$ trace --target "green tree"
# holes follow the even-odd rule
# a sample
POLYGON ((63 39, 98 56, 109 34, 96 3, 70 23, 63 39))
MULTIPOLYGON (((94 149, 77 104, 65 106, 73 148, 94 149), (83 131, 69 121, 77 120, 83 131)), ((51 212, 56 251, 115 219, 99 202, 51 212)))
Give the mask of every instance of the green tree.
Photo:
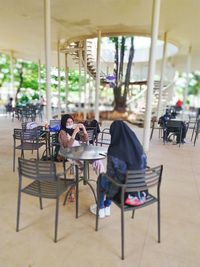
POLYGON ((9 82, 10 80, 10 60, 8 55, 4 54, 1 53, 0 56, 0 88, 2 87, 5 82, 9 82))
POLYGON ((134 37, 130 37, 130 38, 123 36, 119 37, 115 37, 111 38, 115 45, 114 71, 115 81, 113 85, 114 103, 114 109, 123 113, 126 109, 127 95, 129 90, 129 86, 131 75, 131 71, 134 55, 135 50, 134 49, 134 37), (125 76, 124 73, 124 62, 126 46, 126 42, 129 38, 130 44, 128 60, 125 76))

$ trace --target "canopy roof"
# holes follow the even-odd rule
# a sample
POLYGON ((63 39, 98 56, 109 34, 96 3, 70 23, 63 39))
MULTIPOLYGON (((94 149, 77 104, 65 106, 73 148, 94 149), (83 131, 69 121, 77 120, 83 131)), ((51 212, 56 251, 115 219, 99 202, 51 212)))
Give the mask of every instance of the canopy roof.
MULTIPOLYGON (((52 50, 56 51, 57 41, 76 40, 79 38, 92 37, 96 37, 97 30, 101 30, 103 36, 114 35, 120 34, 150 36, 151 32, 151 28, 152 0, 94 0, 51 0, 52 36, 52 50)), ((40 59, 44 62, 44 3, 40 0, 9 0, 5 1, 1 0, 0 19, 0 51, 4 52, 13 51, 14 55, 22 58, 36 60, 40 59)), ((175 56, 174 63, 178 68, 185 67, 188 48, 192 46, 192 69, 200 69, 200 62, 199 58, 200 52, 200 36, 199 32, 200 18, 199 14, 200 6, 200 1, 196 0, 161 0, 161 7, 159 34, 159 38, 163 39, 165 31, 168 33, 168 40, 179 47, 179 56, 175 56)))

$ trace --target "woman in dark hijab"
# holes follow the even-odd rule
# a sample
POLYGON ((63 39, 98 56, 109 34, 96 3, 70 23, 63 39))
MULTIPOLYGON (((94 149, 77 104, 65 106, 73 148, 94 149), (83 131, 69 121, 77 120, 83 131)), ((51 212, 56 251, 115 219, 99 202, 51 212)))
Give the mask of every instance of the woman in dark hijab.
MULTIPOLYGON (((142 147, 137 137, 133 131, 129 128, 127 124, 120 120, 116 120, 111 124, 110 129, 111 141, 110 145, 108 149, 107 166, 107 170, 106 174, 101 174, 101 188, 99 213, 99 217, 103 218, 110 215, 110 211, 111 199, 119 192, 119 188, 115 186, 109 182, 106 176, 107 175, 113 178, 116 182, 123 183, 125 179, 126 171, 129 170, 142 170, 146 168, 146 156, 142 147)), ((140 205, 144 202, 147 192, 135 192, 128 195, 125 202, 128 205, 140 205)), ((96 206, 95 204, 90 207, 90 211, 96 215, 96 206)))

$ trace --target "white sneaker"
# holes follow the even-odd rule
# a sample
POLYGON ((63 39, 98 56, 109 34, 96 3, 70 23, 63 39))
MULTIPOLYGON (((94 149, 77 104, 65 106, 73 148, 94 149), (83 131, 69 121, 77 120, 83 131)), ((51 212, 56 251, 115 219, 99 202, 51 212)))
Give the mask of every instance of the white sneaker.
POLYGON ((105 216, 110 216, 111 215, 111 211, 110 206, 109 207, 105 207, 105 216))
MULTIPOLYGON (((97 207, 97 205, 96 204, 92 204, 90 207, 90 212, 95 215, 96 215, 97 207)), ((103 208, 101 209, 99 209, 99 218, 104 218, 105 216, 105 209, 103 208)))

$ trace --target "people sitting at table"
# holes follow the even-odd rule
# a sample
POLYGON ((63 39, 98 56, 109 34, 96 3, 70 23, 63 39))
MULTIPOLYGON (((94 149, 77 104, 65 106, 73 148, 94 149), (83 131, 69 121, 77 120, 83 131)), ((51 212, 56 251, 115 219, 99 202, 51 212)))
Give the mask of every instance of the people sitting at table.
MULTIPOLYGON (((110 207, 112 199, 117 194, 119 193, 119 187, 114 186, 107 178, 108 175, 113 178, 116 182, 121 183, 125 182, 126 170, 142 170, 146 168, 146 156, 142 147, 137 137, 133 131, 129 128, 127 124, 120 120, 116 120, 111 124, 110 128, 111 142, 108 149, 107 160, 107 173, 101 174, 100 185, 99 217, 103 218, 110 215, 110 207)), ((141 192, 136 192, 130 193, 125 196, 125 204, 130 205, 137 206, 142 204, 145 202, 147 194, 149 193, 145 190, 141 192)), ((96 215, 97 206, 94 204, 89 207, 91 212, 96 215)))
MULTIPOLYGON (((173 141, 168 137, 171 135, 169 134, 174 132, 174 128, 170 127, 167 127, 167 122, 172 119, 176 119, 176 113, 175 111, 171 111, 171 113, 169 109, 166 109, 166 111, 164 115, 159 118, 158 124, 165 129, 165 131, 163 137, 164 141, 171 142, 169 141, 173 141)), ((181 122, 182 132, 182 136, 180 132, 176 132, 176 144, 181 143, 179 142, 183 143, 187 142, 185 140, 187 130, 187 126, 182 120, 181 122)))

